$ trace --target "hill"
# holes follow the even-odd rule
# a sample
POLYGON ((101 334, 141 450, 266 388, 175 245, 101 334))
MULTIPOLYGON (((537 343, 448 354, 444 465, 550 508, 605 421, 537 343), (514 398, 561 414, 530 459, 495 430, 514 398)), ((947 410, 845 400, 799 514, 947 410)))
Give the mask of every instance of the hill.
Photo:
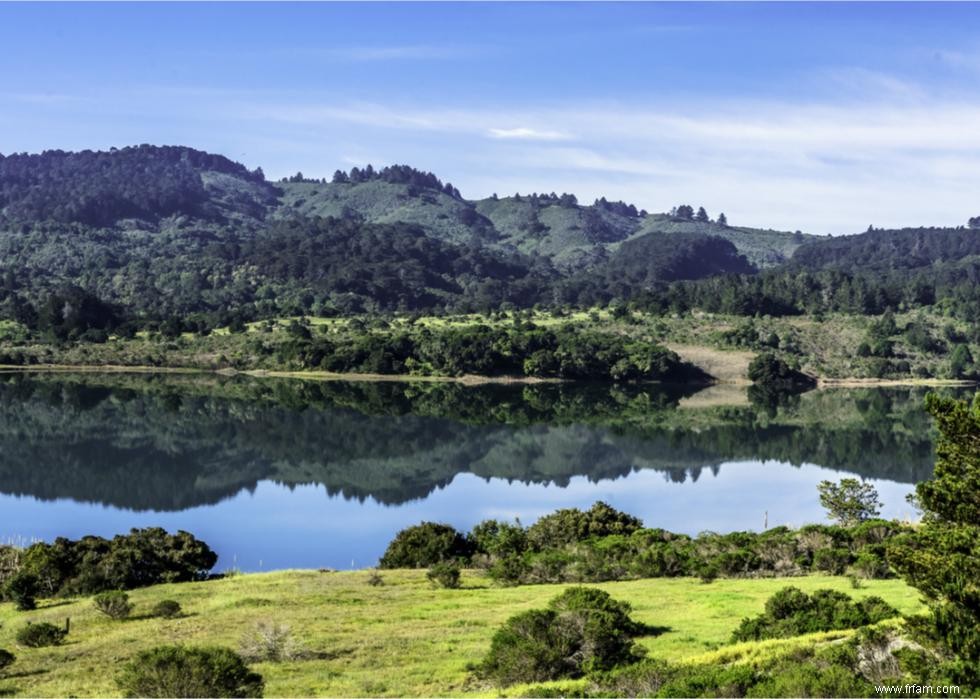
POLYGON ((158 321, 176 317, 190 329, 285 315, 432 309, 474 310, 553 303, 561 281, 588 270, 601 279, 618 275, 623 261, 616 251, 622 244, 641 245, 644 262, 632 283, 641 284, 752 270, 733 247, 711 234, 713 224, 675 239, 682 245, 641 243, 647 236, 671 233, 647 225, 648 215, 620 202, 580 206, 571 195, 518 197, 472 202, 434 175, 403 166, 338 172, 330 183, 296 176, 278 184, 267 182, 260 168, 252 171, 224 157, 184 147, 143 145, 103 152, 20 154, 0 157, 0 316, 67 340, 88 331, 113 332, 127 321, 158 321))

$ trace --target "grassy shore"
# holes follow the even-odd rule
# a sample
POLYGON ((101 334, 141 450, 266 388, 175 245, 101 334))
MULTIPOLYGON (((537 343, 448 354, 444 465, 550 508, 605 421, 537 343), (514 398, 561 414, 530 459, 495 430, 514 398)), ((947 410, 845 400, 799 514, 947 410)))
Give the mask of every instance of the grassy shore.
MULTIPOLYGON (((311 335, 343 344, 353 338, 424 328, 434 332, 478 324, 501 328, 514 326, 516 317, 540 327, 574 326, 597 332, 628 336, 636 340, 665 345, 721 383, 748 385, 747 367, 759 351, 774 351, 826 385, 947 385, 970 382, 950 381, 950 347, 966 340, 946 341, 945 336, 968 336, 966 325, 937 314, 897 314, 897 328, 919 326, 933 339, 935 347, 928 351, 913 343, 903 329, 890 338, 890 359, 866 355, 859 350, 876 318, 841 314, 824 317, 747 318, 699 313, 660 316, 639 312, 617 317, 606 308, 558 315, 539 311, 488 316, 470 315, 435 317, 395 316, 391 317, 291 318, 251 323, 244 332, 232 333, 222 327, 205 336, 188 333, 170 338, 144 331, 129 339, 114 337, 103 343, 86 342, 53 344, 31 336, 24 327, 0 326, 0 364, 13 362, 38 368, 75 370, 97 367, 107 370, 186 370, 227 371, 315 379, 460 381, 464 383, 541 381, 531 378, 464 376, 344 374, 307 370, 282 351, 295 341, 288 329, 295 322, 303 323, 311 335)), ((967 344, 973 357, 980 357, 980 345, 967 344)))
MULTIPOLYGON (((0 678, 0 696, 116 696, 113 677, 122 663, 141 650, 161 643, 216 644, 237 648, 242 635, 262 620, 288 624, 292 634, 305 651, 305 658, 276 664, 260 663, 254 667, 267 679, 266 696, 414 696, 499 695, 499 690, 474 680, 467 666, 482 659, 495 629, 513 613, 544 606, 563 586, 493 587, 479 572, 464 572, 462 590, 434 589, 421 571, 383 571, 383 586, 368 585, 369 571, 336 572, 286 571, 277 573, 239 575, 216 581, 159 586, 130 592, 135 608, 132 619, 113 621, 95 611, 89 598, 43 602, 36 612, 16 612, 10 603, 0 605, 0 647, 13 651, 18 659, 0 678), (29 620, 62 624, 70 616, 72 632, 62 647, 30 649, 17 646, 13 635, 29 620), (166 620, 148 616, 153 605, 163 599, 177 599, 185 612, 181 618, 166 620)), ((706 585, 694 579, 656 579, 599 584, 611 594, 632 604, 638 620, 662 629, 658 635, 641 639, 651 656, 678 662, 746 662, 787 652, 802 644, 829 643, 851 632, 834 632, 784 640, 727 645, 728 637, 743 617, 761 613, 766 598, 789 584, 809 592, 821 588, 837 589, 858 598, 878 594, 906 614, 921 609, 917 592, 899 580, 869 581, 856 591, 845 578, 813 576, 788 579, 721 579, 706 585)), ((518 686, 507 693, 521 694, 518 686)))

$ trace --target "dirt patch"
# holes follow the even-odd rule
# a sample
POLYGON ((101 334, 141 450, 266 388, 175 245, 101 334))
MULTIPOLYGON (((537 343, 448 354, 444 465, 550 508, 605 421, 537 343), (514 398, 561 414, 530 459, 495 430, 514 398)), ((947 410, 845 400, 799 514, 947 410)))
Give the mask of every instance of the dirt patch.
POLYGON ((755 352, 734 350, 727 351, 715 349, 703 346, 667 343, 666 347, 675 352, 684 360, 695 365, 713 377, 719 382, 724 383, 744 385, 750 383, 747 376, 749 362, 755 357, 755 352))

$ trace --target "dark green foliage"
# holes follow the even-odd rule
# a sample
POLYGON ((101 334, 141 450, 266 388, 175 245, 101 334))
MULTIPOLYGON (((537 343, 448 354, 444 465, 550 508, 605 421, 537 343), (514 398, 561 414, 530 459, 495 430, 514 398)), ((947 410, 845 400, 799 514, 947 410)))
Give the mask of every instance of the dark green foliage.
POLYGON ((845 594, 831 590, 817 590, 811 596, 794 587, 787 587, 774 594, 766 603, 764 613, 758 617, 744 619, 731 637, 734 642, 760 640, 771 638, 782 638, 823 631, 858 628, 897 616, 899 612, 878 597, 869 597, 855 602, 845 594))
POLYGON ((77 541, 60 538, 51 543, 35 543, 25 550, 23 568, 37 577, 42 593, 51 596, 62 594, 90 594, 111 590, 131 589, 166 582, 180 582, 203 579, 217 561, 217 556, 207 545, 186 532, 180 531, 173 535, 160 528, 132 529, 129 534, 117 536, 110 540, 88 535, 77 541))
POLYGON ((606 593, 595 588, 570 588, 551 601, 546 610, 532 610, 512 617, 495 633, 488 653, 479 667, 477 673, 501 686, 522 682, 535 682, 578 677, 589 672, 609 670, 617 666, 635 662, 642 656, 632 639, 643 632, 643 626, 629 618, 630 608, 628 604, 614 600, 606 593))
POLYGON ((426 578, 435 585, 448 589, 459 589, 461 582, 460 583, 461 570, 459 564, 454 561, 441 561, 431 566, 427 572, 426 578))
POLYGON ((219 211, 209 210, 208 194, 200 176, 200 171, 207 170, 232 175, 264 188, 268 197, 274 190, 256 173, 251 173, 242 166, 223 157, 181 147, 159 147, 143 145, 104 152, 85 151, 74 153, 52 150, 38 155, 14 154, 0 158, 0 210, 10 222, 30 222, 47 220, 81 223, 96 226, 110 225, 123 218, 160 218, 176 214, 207 216, 217 216, 219 211))
POLYGON ((466 538, 451 526, 432 522, 424 522, 400 531, 388 546, 379 563, 379 567, 384 569, 401 568, 426 568, 445 561, 468 558, 471 550, 466 538))
POLYGON ((527 532, 519 523, 512 524, 495 520, 486 520, 474 526, 467 537, 474 552, 496 557, 503 557, 523 554, 527 547, 527 532))
POLYGON ((4 670, 16 661, 16 656, 12 653, 4 649, 0 649, 0 671, 4 670))
POLYGON ((168 599, 166 600, 162 600, 153 606, 152 611, 153 616, 168 619, 177 618, 181 613, 181 606, 177 601, 168 599))
POLYGON ((129 601, 129 596, 125 592, 118 590, 112 590, 95 595, 93 599, 93 604, 97 610, 109 617, 117 620, 127 618, 132 611, 133 606, 129 601))
POLYGON ((843 478, 836 484, 826 480, 819 483, 818 488, 820 503, 828 512, 829 516, 845 527, 851 527, 878 516, 880 512, 880 503, 876 489, 869 483, 864 483, 852 478, 843 478))
POLYGON ((794 390, 807 389, 816 385, 814 379, 792 368, 783 360, 773 353, 767 352, 762 352, 752 359, 748 368, 748 377, 755 383, 764 387, 778 389, 794 390))
MULTIPOLYGON (((980 684, 980 539, 980 398, 975 397, 972 404, 930 394, 926 401, 927 408, 938 424, 940 435, 936 451, 937 457, 933 478, 918 484, 915 497, 924 514, 922 526, 892 541, 888 555, 897 571, 912 585, 921 591, 929 604, 930 617, 913 623, 923 641, 936 646, 956 664, 973 670, 962 675, 967 683, 980 684)), ((942 665, 936 672, 944 672, 942 665)))
POLYGON ((38 577, 30 572, 21 570, 8 580, 4 588, 4 598, 14 602, 16 609, 23 611, 36 609, 36 599, 40 591, 38 577))
POLYGON ((978 377, 977 366, 967 344, 957 344, 950 355, 950 364, 949 369, 950 377, 956 379, 974 379, 978 377))
POLYGON ((36 648, 60 645, 68 634, 64 628, 45 622, 30 623, 17 631, 16 639, 19 644, 27 647, 36 648))
POLYGON ((573 508, 560 510, 541 518, 527 530, 527 541, 531 550, 539 551, 589 539, 614 535, 628 535, 642 528, 642 521, 635 517, 619 511, 600 501, 596 503, 586 512, 573 508))
POLYGON ((213 647, 160 646, 140 653, 122 669, 116 679, 117 685, 126 697, 262 697, 264 689, 264 681, 260 675, 251 671, 240 656, 227 648, 213 647))

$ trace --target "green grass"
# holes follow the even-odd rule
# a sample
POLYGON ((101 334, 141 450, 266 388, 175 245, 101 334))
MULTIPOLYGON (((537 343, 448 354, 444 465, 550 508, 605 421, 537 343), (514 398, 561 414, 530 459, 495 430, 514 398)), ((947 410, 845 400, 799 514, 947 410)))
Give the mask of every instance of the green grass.
MULTIPOLYGON (((211 582, 158 586, 129 593, 136 606, 132 620, 112 621, 95 611, 90 598, 47 602, 34 612, 16 612, 10 604, 0 605, 0 646, 16 653, 17 661, 0 680, 0 696, 107 696, 117 694, 113 677, 122 663, 144 648, 163 643, 216 644, 237 648, 241 636, 259 621, 274 620, 288 625, 310 657, 280 664, 260 663, 254 667, 267 679, 267 696, 437 696, 471 694, 496 696, 500 692, 473 679, 467 666, 482 659, 495 629, 512 614, 545 605, 563 586, 493 587, 477 572, 464 572, 464 590, 433 589, 422 571, 383 571, 384 586, 367 585, 368 571, 340 572, 290 571, 276 573, 241 575, 211 582), (15 645, 14 634, 28 620, 61 624, 70 616, 72 631, 65 646, 30 650, 15 645), (184 617, 167 621, 146 616, 156 601, 175 598, 186 612, 184 617)), ((852 590, 846 578, 808 577, 789 579, 719 580, 707 585, 693 579, 653 579, 596 585, 633 605, 635 618, 648 624, 669 629, 657 636, 640 639, 652 656, 678 662, 707 660, 738 662, 768 657, 802 644, 824 642, 847 635, 845 631, 792 640, 724 645, 741 618, 759 613, 770 594, 789 584, 809 591, 828 587, 859 597, 877 593, 906 614, 921 609, 916 591, 898 580, 870 581, 860 590, 852 590)))

